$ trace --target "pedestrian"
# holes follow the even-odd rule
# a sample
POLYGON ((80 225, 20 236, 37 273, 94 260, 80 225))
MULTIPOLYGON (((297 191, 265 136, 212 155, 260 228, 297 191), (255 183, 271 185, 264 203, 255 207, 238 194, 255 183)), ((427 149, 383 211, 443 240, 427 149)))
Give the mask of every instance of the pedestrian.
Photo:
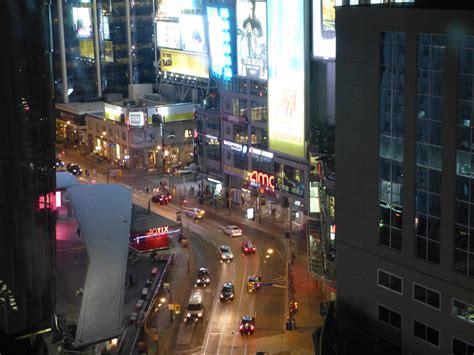
POLYGON ((77 231, 77 237, 80 238, 80 229, 78 226, 77 231))
POLYGON ((93 172, 94 177, 96 174, 96 169, 94 167, 93 172))

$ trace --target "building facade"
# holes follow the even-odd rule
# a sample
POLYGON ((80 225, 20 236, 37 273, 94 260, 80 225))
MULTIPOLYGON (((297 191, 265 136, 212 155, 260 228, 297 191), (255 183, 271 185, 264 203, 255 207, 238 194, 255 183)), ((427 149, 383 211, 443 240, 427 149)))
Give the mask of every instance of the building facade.
POLYGON ((336 128, 338 244, 337 250, 338 311, 347 330, 358 328, 365 338, 379 344, 386 344, 394 353, 413 354, 468 354, 473 352, 474 336, 472 317, 474 297, 473 261, 471 233, 472 147, 472 76, 474 72, 472 61, 474 26, 474 11, 468 10, 430 9, 420 2, 413 7, 399 6, 343 6, 337 9, 337 123, 336 128))
POLYGON ((4 127, 0 134, 0 152, 2 156, 0 170, 0 353, 30 353, 33 347, 38 347, 42 336, 14 341, 12 339, 31 334, 39 334, 50 326, 55 304, 55 277, 56 257, 55 228, 56 224, 54 138, 52 55, 52 48, 49 40, 51 32, 50 6, 47 2, 35 1, 28 4, 20 2, 7 2, 3 9, 5 17, 0 26, 7 50, 2 57, 1 64, 3 101, 0 107, 0 114, 4 127))

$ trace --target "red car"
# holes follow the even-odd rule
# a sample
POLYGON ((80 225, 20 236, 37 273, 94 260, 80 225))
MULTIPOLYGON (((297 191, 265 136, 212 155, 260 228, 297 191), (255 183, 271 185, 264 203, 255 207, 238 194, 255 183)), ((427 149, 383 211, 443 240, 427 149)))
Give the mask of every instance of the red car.
POLYGON ((251 316, 243 316, 241 320, 241 322, 239 328, 240 333, 243 334, 249 335, 254 333, 255 329, 255 318, 251 316))
POLYGON ((256 248, 255 247, 251 241, 245 241, 244 243, 243 241, 241 248, 242 248, 242 252, 247 255, 253 254, 256 252, 256 248))
POLYGON ((161 205, 165 205, 171 202, 171 195, 168 193, 164 194, 164 193, 154 195, 151 199, 151 201, 155 203, 159 203, 161 205))

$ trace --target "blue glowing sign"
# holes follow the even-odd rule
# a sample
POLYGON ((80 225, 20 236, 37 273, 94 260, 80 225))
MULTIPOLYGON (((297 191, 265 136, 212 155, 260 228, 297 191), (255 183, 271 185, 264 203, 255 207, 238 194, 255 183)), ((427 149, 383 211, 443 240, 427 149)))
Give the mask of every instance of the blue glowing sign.
POLYGON ((229 16, 230 18, 229 10, 228 8, 212 7, 208 6, 207 9, 208 27, 210 51, 211 69, 212 75, 220 79, 228 80, 232 77, 233 73, 230 25, 229 16))

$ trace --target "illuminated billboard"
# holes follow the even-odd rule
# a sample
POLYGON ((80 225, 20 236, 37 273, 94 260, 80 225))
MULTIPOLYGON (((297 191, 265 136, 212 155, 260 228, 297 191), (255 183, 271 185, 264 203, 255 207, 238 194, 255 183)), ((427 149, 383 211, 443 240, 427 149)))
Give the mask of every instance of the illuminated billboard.
POLYGON ((104 58, 105 62, 112 62, 114 61, 113 48, 113 42, 111 41, 104 41, 104 58))
POLYGON ((157 47, 163 47, 175 49, 181 49, 181 42, 180 37, 179 22, 158 21, 156 22, 157 30, 157 47))
POLYGON ((145 119, 144 112, 137 111, 135 112, 129 112, 129 118, 128 116, 129 125, 131 126, 140 127, 144 125, 145 123, 145 119))
POLYGON ((227 80, 231 78, 233 74, 231 36, 230 29, 229 12, 229 8, 207 7, 208 30, 209 38, 211 69, 212 73, 215 77, 227 80))
POLYGON ((313 57, 330 60, 334 60, 336 55, 336 41, 335 18, 335 12, 336 0, 313 0, 313 42, 312 46, 313 52, 313 57))
POLYGON ((161 49, 160 53, 161 71, 180 74, 193 77, 208 78, 209 74, 208 59, 207 55, 192 53, 186 53, 178 51, 161 49))
POLYGON ((102 39, 109 40, 111 39, 110 35, 109 22, 108 16, 102 16, 101 29, 102 39))
POLYGON ((95 57, 93 40, 91 39, 81 39, 83 40, 79 40, 79 52, 81 57, 84 58, 94 59, 95 57))
POLYGON ((207 45, 205 36, 204 27, 203 17, 199 15, 182 14, 179 19, 179 23, 181 38, 181 45, 183 50, 193 52, 203 53, 207 53, 207 45))
POLYGON ((73 23, 73 27, 77 38, 92 38, 92 30, 91 13, 91 9, 88 7, 72 7, 73 23))
MULTIPOLYGON (((238 75, 257 79, 266 80, 268 76, 267 53, 267 21, 266 0, 237 0, 236 7, 237 46, 238 75)), ((293 3, 291 2, 281 1, 287 3, 293 3)))
POLYGON ((158 6, 157 17, 160 18, 173 18, 177 19, 181 13, 181 9, 180 2, 179 0, 158 0, 158 6))
POLYGON ((104 118, 107 119, 119 122, 121 122, 122 118, 123 109, 119 106, 107 103, 104 103, 104 118))
POLYGON ((279 0, 268 0, 269 27, 269 44, 268 48, 269 54, 268 100, 269 120, 269 144, 270 150, 300 158, 305 158, 305 61, 304 0, 283 1, 279 0))

